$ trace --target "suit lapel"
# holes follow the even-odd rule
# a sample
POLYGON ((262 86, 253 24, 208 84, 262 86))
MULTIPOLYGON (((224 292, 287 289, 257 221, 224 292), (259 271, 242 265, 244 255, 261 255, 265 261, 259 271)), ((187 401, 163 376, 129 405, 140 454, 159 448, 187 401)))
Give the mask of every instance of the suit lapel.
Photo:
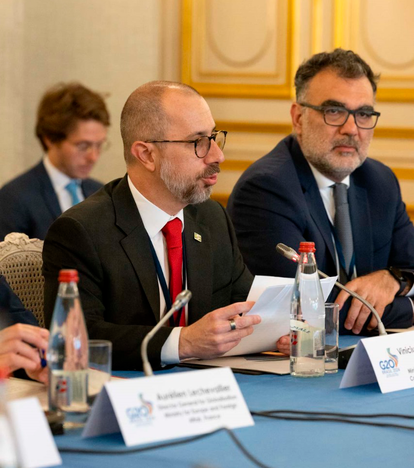
POLYGON ((328 250, 332 258, 333 263, 336 264, 335 257, 336 259, 332 235, 331 225, 327 215, 325 207, 321 198, 320 193, 318 188, 314 189, 313 187, 303 193, 309 208, 310 214, 321 234, 328 248, 328 250))
MULTIPOLYGON (((121 240, 121 244, 135 271, 157 322, 160 316, 160 304, 159 291, 156 271, 150 247, 150 240, 145 229, 138 210, 129 188, 126 175, 114 190, 112 195, 116 217, 116 225, 126 234, 125 238, 121 240)), ((132 291, 125 291, 126 294, 133 293, 132 291)))
MULTIPOLYGON (((309 212, 316 226, 320 232, 326 244, 334 265, 336 264, 336 256, 332 236, 331 225, 322 199, 319 190, 318 186, 309 165, 304 156, 296 140, 292 147, 292 153, 293 159, 296 169, 302 188, 309 212)), ((315 249, 319 249, 317 245, 315 249)))
POLYGON ((192 298, 189 304, 189 322, 192 323, 196 321, 203 315, 211 310, 211 302, 213 286, 212 284, 213 276, 212 258, 209 228, 196 221, 197 207, 190 205, 184 209, 184 225, 187 260, 188 284, 188 288, 192 293, 192 298))
POLYGON ((54 220, 62 214, 62 213, 57 196, 54 189, 48 174, 42 161, 35 167, 35 174, 39 184, 40 188, 40 192, 44 201, 45 205, 50 212, 54 220))
POLYGON ((351 175, 351 182, 349 190, 349 200, 353 239, 356 265, 358 277, 373 271, 373 246, 371 222, 367 194, 365 189, 356 185, 353 181, 351 175))
POLYGON ((87 198, 95 192, 89 189, 89 185, 86 182, 86 180, 82 180, 80 186, 81 184, 81 190, 84 197, 85 198, 87 198))

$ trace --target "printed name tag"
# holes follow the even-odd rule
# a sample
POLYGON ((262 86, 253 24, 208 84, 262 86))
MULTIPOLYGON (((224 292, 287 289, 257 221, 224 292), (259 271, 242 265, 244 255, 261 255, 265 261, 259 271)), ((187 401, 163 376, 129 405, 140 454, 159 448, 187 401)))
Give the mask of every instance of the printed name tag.
POLYGON ((358 344, 350 359, 341 382, 340 388, 344 388, 349 387, 368 384, 377 381, 383 394, 390 392, 414 387, 414 332, 403 332, 389 335, 362 339, 358 344))
POLYGON ((212 431, 221 427, 234 428, 255 425, 232 372, 229 368, 221 368, 160 375, 106 383, 104 388, 96 400, 82 435, 84 438, 121 431, 126 445, 129 446, 195 435, 212 431))

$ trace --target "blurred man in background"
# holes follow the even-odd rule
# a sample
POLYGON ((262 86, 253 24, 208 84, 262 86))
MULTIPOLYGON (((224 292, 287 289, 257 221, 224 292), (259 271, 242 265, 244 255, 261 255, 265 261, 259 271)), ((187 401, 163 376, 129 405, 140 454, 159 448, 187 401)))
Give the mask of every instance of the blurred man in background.
POLYGON ((109 114, 102 96, 78 83, 57 84, 47 91, 40 102, 37 114, 36 134, 45 153, 43 160, 28 171, 9 182, 0 191, 0 240, 4 239, 5 235, 11 232, 22 232, 33 238, 44 239, 50 225, 64 211, 88 197, 103 185, 98 181, 88 178, 103 149, 107 146, 107 129, 110 124, 109 114))

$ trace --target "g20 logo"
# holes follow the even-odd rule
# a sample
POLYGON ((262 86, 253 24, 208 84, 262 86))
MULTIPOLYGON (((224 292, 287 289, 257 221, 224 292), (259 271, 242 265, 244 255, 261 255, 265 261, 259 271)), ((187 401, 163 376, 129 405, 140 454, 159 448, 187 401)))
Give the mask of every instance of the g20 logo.
POLYGON ((385 360, 379 361, 379 365, 382 370, 392 369, 396 367, 394 361, 390 359, 391 360, 385 360))
POLYGON ((140 406, 127 408, 126 411, 126 415, 130 421, 132 423, 146 420, 150 418, 152 414, 153 410, 153 406, 151 402, 144 400, 143 395, 139 394, 140 399, 142 404, 140 406))
POLYGON ((141 407, 131 407, 126 409, 126 414, 130 422, 132 423, 146 419, 149 415, 149 411, 147 410, 149 409, 144 406, 139 406, 141 407))
POLYGON ((392 354, 389 347, 388 349, 387 347, 387 351, 389 358, 390 359, 379 361, 379 365, 382 370, 386 370, 391 369, 398 368, 398 358, 397 356, 392 354))

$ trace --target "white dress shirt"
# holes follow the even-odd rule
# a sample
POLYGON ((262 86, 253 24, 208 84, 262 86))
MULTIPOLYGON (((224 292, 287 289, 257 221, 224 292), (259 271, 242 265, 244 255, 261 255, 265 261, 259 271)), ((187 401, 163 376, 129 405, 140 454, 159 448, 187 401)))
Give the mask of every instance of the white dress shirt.
MULTIPOLYGON (((152 243, 164 275, 167 285, 169 284, 169 269, 167 249, 165 238, 161 230, 168 222, 176 218, 180 219, 182 223, 182 229, 184 229, 184 215, 182 209, 174 216, 172 216, 162 210, 145 198, 134 185, 128 175, 128 184, 137 207, 146 230, 152 243)), ((179 362, 179 338, 182 327, 174 327, 171 333, 161 349, 161 361, 163 365, 171 364, 175 364, 179 362)), ((160 305, 160 319, 166 312, 166 303, 160 282, 158 278, 160 305)), ((187 320, 188 308, 186 307, 185 311, 187 320)))
MULTIPOLYGON (((334 182, 322 174, 314 167, 309 163, 311 169, 317 183, 320 193, 322 200, 324 204, 327 215, 332 225, 334 225, 335 214, 336 212, 333 189, 334 182)), ((334 247, 336 260, 337 272, 339 277, 339 263, 334 236, 332 234, 332 239, 334 247)), ((349 188, 350 184, 350 178, 348 175, 342 182, 349 188)), ((354 268, 354 272, 353 276, 356 277, 356 268, 354 268)))
MULTIPOLYGON (((69 177, 54 166, 47 155, 44 156, 43 162, 47 173, 50 179, 55 192, 57 196, 58 200, 62 213, 71 207, 72 207, 72 198, 70 194, 66 188, 67 184, 74 180, 69 177)), ((81 188, 79 183, 77 189, 77 193, 80 201, 83 201, 85 198, 82 192, 81 188)))

